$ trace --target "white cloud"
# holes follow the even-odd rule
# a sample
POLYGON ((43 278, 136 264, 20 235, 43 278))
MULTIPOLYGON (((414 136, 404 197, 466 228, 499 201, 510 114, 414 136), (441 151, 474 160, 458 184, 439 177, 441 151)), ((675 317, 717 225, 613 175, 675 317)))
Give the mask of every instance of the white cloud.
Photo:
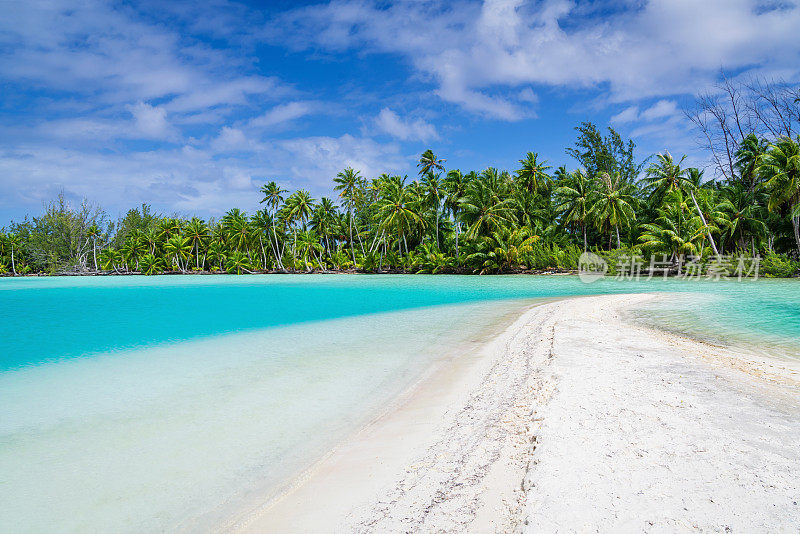
POLYGON ((227 152, 247 151, 254 149, 254 144, 245 135, 242 130, 226 126, 221 129, 219 136, 211 142, 211 149, 218 153, 227 152))
POLYGON ((135 129, 145 138, 150 139, 168 139, 177 137, 177 132, 173 126, 167 121, 167 112, 163 107, 153 106, 143 102, 139 102, 134 105, 127 107, 133 116, 135 129))
POLYGON ((280 104, 267 111, 263 114, 251 120, 248 124, 253 127, 269 127, 292 121, 307 116, 322 109, 318 103, 309 101, 294 101, 283 104, 280 104))
POLYGON ((307 180, 318 188, 329 188, 332 180, 343 168, 350 167, 360 171, 365 176, 375 176, 384 172, 398 172, 408 168, 408 159, 401 156, 399 146, 393 143, 381 144, 367 138, 359 138, 346 134, 339 137, 315 137, 301 138, 276 142, 277 147, 283 152, 277 157, 282 161, 282 165, 289 166, 289 175, 307 180))
POLYGON ((471 111, 507 120, 519 118, 520 108, 509 96, 503 96, 503 90, 533 84, 578 88, 607 87, 607 101, 620 102, 694 92, 712 84, 721 69, 746 70, 756 66, 761 74, 779 73, 796 80, 800 74, 800 40, 796 39, 800 20, 800 8, 788 4, 768 9, 758 0, 652 0, 618 9, 598 20, 603 8, 562 0, 547 0, 529 4, 514 0, 488 0, 480 4, 465 1, 444 5, 432 2, 402 1, 388 6, 361 0, 335 0, 328 4, 292 10, 268 24, 262 37, 297 48, 323 48, 336 51, 355 47, 407 57, 416 70, 436 83, 439 97, 471 111))
POLYGON ((208 146, 198 145, 127 153, 57 148, 49 146, 27 145, 0 151, 0 208, 5 209, 20 206, 38 207, 62 190, 71 198, 87 197, 101 204, 114 215, 142 202, 152 203, 158 209, 167 213, 177 210, 184 212, 217 215, 232 207, 250 210, 259 209, 257 188, 266 180, 285 177, 293 188, 306 187, 315 195, 331 195, 331 181, 335 174, 350 165, 366 176, 375 176, 382 172, 407 172, 412 165, 396 143, 379 143, 370 139, 345 134, 339 137, 301 137, 278 141, 260 141, 250 138, 240 130, 226 126, 208 146))
POLYGON ((518 100, 529 103, 534 104, 538 103, 539 99, 532 89, 528 87, 520 91, 517 96, 518 100))
POLYGON ((67 139, 82 139, 86 140, 93 139, 110 139, 122 137, 131 131, 130 124, 126 121, 118 121, 99 119, 86 119, 77 118, 73 119, 64 119, 45 122, 38 126, 38 131, 44 135, 67 139))
POLYGON ((394 112, 388 108, 382 108, 374 122, 379 131, 401 140, 406 141, 419 141, 426 142, 439 139, 436 129, 433 125, 419 118, 412 120, 403 120, 394 112))
MULTIPOLYGON (((648 122, 659 121, 663 123, 666 119, 672 121, 680 116, 680 112, 675 101, 661 99, 641 112, 638 105, 629 106, 624 109, 610 118, 610 122, 614 124, 626 124, 640 122, 648 122)), ((640 132, 646 131, 640 128, 636 130, 640 132)))
POLYGON ((640 118, 644 120, 651 121, 673 116, 677 114, 678 110, 676 102, 665 100, 660 100, 652 106, 641 113, 640 118))
POLYGON ((639 120, 639 106, 635 105, 634 106, 630 106, 624 109, 620 112, 614 115, 610 118, 610 122, 616 124, 624 124, 633 122, 639 120))
POLYGON ((238 74, 243 60, 226 50, 212 48, 164 24, 153 24, 139 17, 137 11, 95 0, 76 3, 65 0, 19 3, 12 9, 5 9, 0 20, 0 79, 30 87, 50 89, 86 98, 88 108, 135 105, 160 99, 162 107, 171 113, 185 113, 203 111, 215 106, 233 107, 246 105, 254 95, 266 95, 274 99, 292 92, 273 77, 238 74))
MULTIPOLYGON (((681 124, 677 104, 680 95, 707 89, 722 69, 800 80, 800 7, 757 8, 757 0, 633 0, 609 10, 608 5, 565 0, 457 2, 341 0, 289 10, 257 29, 249 25, 251 12, 243 5, 214 7, 220 19, 177 3, 165 7, 170 13, 157 23, 145 7, 94 0, 16 3, 0 17, 0 81, 19 95, 32 94, 25 123, 0 122, 0 204, 36 207, 62 187, 78 196, 90 195, 111 208, 124 208, 141 201, 163 200, 164 206, 211 211, 233 205, 255 206, 258 197, 251 190, 265 178, 279 177, 320 193, 329 191, 331 177, 348 165, 371 177, 383 171, 406 172, 413 166, 399 143, 437 140, 440 133, 424 114, 405 116, 394 111, 420 105, 370 79, 342 80, 341 86, 312 95, 286 85, 268 72, 272 65, 256 63, 251 46, 257 40, 318 53, 356 51, 360 57, 373 53, 396 55, 410 69, 408 86, 417 96, 423 92, 412 84, 424 83, 424 97, 434 93, 443 101, 480 116, 509 121, 532 117, 540 95, 574 90, 620 108, 611 122, 630 126, 632 136, 648 136, 678 149, 691 138, 681 124), (270 135, 315 114, 332 114, 331 107, 346 105, 352 117, 369 117, 365 129, 387 133, 398 141, 383 143, 341 130, 330 135, 279 140, 270 135), (147 152, 129 148, 131 139, 149 139, 147 152), (214 34, 213 46, 195 33, 214 34), (335 102, 336 89, 350 98, 335 102)), ((448 117, 448 108, 436 116, 448 117)))

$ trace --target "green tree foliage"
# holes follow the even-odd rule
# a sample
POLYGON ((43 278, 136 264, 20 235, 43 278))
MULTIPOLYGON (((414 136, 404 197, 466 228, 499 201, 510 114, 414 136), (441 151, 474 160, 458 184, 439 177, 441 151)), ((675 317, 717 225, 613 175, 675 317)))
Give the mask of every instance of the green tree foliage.
POLYGON ((768 141, 755 136, 745 138, 736 151, 735 175, 720 181, 705 178, 702 172, 665 151, 655 156, 648 168, 634 154, 634 145, 610 128, 605 136, 591 122, 579 125, 576 145, 566 151, 580 163, 576 169, 555 168, 534 151, 526 153, 512 172, 490 167, 480 171, 445 168, 445 161, 428 149, 418 159, 418 175, 413 178, 386 174, 367 179, 351 167, 334 176, 332 187, 339 197, 315 199, 305 190, 289 192, 272 180, 259 189, 262 208, 250 215, 234 207, 217 220, 160 215, 143 203, 113 223, 102 210, 84 201, 74 208, 62 195, 46 206, 43 214, 0 230, 0 274, 90 272, 154 274, 196 272, 244 273, 262 272, 359 270, 365 272, 464 273, 501 273, 548 269, 576 269, 581 252, 592 250, 615 262, 625 254, 665 256, 676 263, 681 255, 693 255, 704 261, 725 254, 764 255, 768 274, 786 276, 796 273, 800 238, 800 150, 797 139, 784 137, 768 141))

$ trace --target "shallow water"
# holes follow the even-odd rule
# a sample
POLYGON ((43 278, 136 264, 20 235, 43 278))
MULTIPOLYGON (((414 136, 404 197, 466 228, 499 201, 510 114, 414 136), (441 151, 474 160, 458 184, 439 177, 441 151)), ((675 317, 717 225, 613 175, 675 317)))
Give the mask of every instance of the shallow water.
POLYGON ((748 344, 794 357, 800 355, 800 285, 799 281, 717 282, 662 281, 581 283, 576 277, 350 276, 287 276, 233 276, 1 279, 0 289, 0 525, 14 525, 14 531, 142 531, 204 528, 216 522, 250 493, 269 490, 360 424, 419 376, 430 363, 445 354, 466 349, 535 299, 584 294, 656 291, 668 296, 636 313, 641 321, 728 343, 748 344))

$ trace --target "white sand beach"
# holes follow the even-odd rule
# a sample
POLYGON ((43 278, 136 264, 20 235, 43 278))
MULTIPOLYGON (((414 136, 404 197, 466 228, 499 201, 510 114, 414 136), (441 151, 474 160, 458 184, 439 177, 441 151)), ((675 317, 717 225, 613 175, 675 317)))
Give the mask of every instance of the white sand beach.
POLYGON ((800 524, 800 361, 758 357, 633 325, 624 318, 625 310, 654 295, 617 295, 568 299, 534 306, 492 342, 462 356, 441 362, 380 417, 318 462, 280 496, 257 503, 221 527, 222 531, 253 532, 756 532, 797 532, 800 524))

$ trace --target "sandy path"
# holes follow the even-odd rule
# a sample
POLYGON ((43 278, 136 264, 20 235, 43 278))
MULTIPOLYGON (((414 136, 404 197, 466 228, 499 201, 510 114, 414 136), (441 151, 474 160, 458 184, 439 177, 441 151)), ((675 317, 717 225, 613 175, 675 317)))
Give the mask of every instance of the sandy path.
POLYGON ((484 349, 446 364, 420 383, 397 408, 376 421, 324 459, 280 499, 264 504, 225 529, 250 532, 678 532, 798 532, 800 517, 800 364, 758 359, 624 323, 621 312, 651 295, 572 298, 533 308, 484 349))

